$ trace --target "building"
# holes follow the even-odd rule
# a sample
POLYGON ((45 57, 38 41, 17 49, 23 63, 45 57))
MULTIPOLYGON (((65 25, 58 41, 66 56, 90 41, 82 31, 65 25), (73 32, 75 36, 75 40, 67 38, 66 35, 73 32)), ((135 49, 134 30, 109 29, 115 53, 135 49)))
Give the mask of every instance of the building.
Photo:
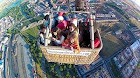
POLYGON ((100 67, 94 71, 92 71, 82 78, 111 78, 111 76, 110 76, 108 71, 106 70, 108 69, 104 69, 106 68, 102 66, 100 67))
POLYGON ((129 78, 133 76, 135 72, 136 67, 138 63, 135 58, 133 58, 125 65, 125 67, 121 69, 123 70, 121 70, 124 77, 125 78, 129 78))
POLYGON ((138 52, 140 54, 139 52, 140 50, 139 48, 140 46, 139 40, 137 40, 137 41, 133 43, 130 47, 127 47, 127 48, 120 51, 119 52, 116 56, 115 54, 115 57, 113 59, 116 65, 122 74, 122 75, 124 78, 128 78, 135 77, 138 73, 137 71, 136 73, 136 68, 138 64, 139 59, 138 61, 139 58, 137 56, 138 52))
POLYGON ((137 61, 140 61, 140 39, 136 41, 130 46, 130 50, 131 49, 133 53, 135 58, 136 58, 137 61))
POLYGON ((13 19, 10 15, 9 17, 4 17, 1 19, 0 20, 0 33, 6 32, 8 29, 14 25, 14 17, 13 19))
POLYGON ((128 48, 125 49, 120 51, 113 59, 118 68, 122 68, 132 57, 132 53, 130 49, 128 48))
POLYGON ((28 1, 32 4, 34 4, 38 1, 36 0, 30 0, 28 1))
POLYGON ((97 18, 100 17, 116 17, 116 15, 112 13, 107 13, 109 14, 99 14, 98 13, 97 18))
POLYGON ((135 37, 135 38, 140 39, 140 29, 137 27, 133 27, 129 30, 132 32, 135 37))
POLYGON ((107 17, 103 18, 96 18, 96 21, 97 23, 102 22, 118 22, 119 20, 119 19, 112 17, 105 18, 107 17))
POLYGON ((41 14, 45 13, 46 9, 47 11, 46 6, 45 8, 42 4, 42 6, 38 5, 36 5, 36 8, 35 6, 33 10, 36 14, 37 15, 43 15, 41 14))
POLYGON ((118 31, 116 31, 115 34, 118 35, 122 34, 122 31, 120 30, 118 31))
POLYGON ((99 77, 104 78, 111 78, 111 77, 104 63, 102 58, 98 56, 96 58, 96 62, 95 60, 92 64, 88 65, 78 65, 77 67, 77 71, 79 75, 80 78, 101 78, 99 77))
POLYGON ((97 14, 96 21, 97 22, 118 22, 120 20, 118 19, 117 19, 116 15, 114 13, 110 12, 108 13, 101 13, 97 14))
POLYGON ((136 69, 133 76, 131 77, 134 78, 140 78, 140 72, 139 74, 140 70, 140 69, 136 69))

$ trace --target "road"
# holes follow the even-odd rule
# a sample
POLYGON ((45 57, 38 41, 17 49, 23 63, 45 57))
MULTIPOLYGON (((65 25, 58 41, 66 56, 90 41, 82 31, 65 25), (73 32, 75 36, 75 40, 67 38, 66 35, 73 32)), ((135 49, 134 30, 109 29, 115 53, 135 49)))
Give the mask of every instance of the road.
POLYGON ((14 35, 12 33, 11 38, 9 41, 9 44, 8 44, 6 53, 5 58, 4 71, 4 78, 15 78, 17 76, 18 72, 17 64, 15 59, 16 57, 15 58, 13 54, 14 52, 14 47, 12 45, 13 42, 11 42, 15 39, 13 39, 14 35))
MULTIPOLYGON (((24 57, 27 59, 25 60, 31 60, 32 59, 30 54, 30 56, 29 55, 30 53, 29 52, 30 52, 28 48, 27 50, 26 47, 21 48, 24 50, 18 49, 17 53, 16 51, 17 55, 17 56, 14 55, 15 53, 16 48, 15 50, 16 47, 18 48, 22 47, 21 46, 20 44, 19 47, 18 47, 15 45, 13 47, 12 43, 13 45, 13 41, 15 41, 14 37, 16 36, 13 34, 12 34, 8 44, 7 46, 7 50, 4 55, 5 55, 4 62, 4 69, 3 74, 4 78, 16 78, 14 77, 20 78, 21 76, 24 77, 23 75, 26 73, 22 74, 18 72, 21 71, 20 67, 17 67, 21 65, 21 66, 23 65, 19 63, 22 63, 20 62, 21 60, 23 64, 25 59, 23 61, 24 56, 21 57, 23 58, 20 58, 20 55, 24 55, 22 54, 24 53, 25 55, 26 56, 28 50, 28 54, 27 56, 29 57, 24 57), (27 52, 24 52, 22 51, 26 51, 27 52)), ((35 18, 40 17, 38 16, 35 17, 21 21, 15 23, 13 26, 14 30, 17 26, 18 27, 17 25, 32 19, 35 18)), ((29 66, 30 65, 33 65, 31 64, 30 63, 28 66, 30 68, 33 66, 29 66)), ((23 44, 27 43, 22 39, 23 40, 23 44)), ((28 68, 27 67, 27 66, 23 66, 24 67, 28 68)), ((26 77, 29 75, 24 76, 26 77)), ((32 78, 32 74, 31 77, 32 78)), ((35 69, 35 66, 34 67, 35 69)), ((25 73, 25 70, 24 71, 25 73)))
POLYGON ((6 54, 5 59, 5 63, 4 68, 5 66, 4 71, 4 77, 7 78, 14 77, 14 72, 12 72, 13 70, 13 64, 12 59, 13 61, 12 56, 11 50, 13 50, 12 45, 13 35, 12 35, 8 45, 6 54))
POLYGON ((14 39, 14 37, 13 39, 14 35, 12 35, 8 45, 8 49, 6 53, 5 60, 4 76, 4 78, 16 78, 14 77, 19 78, 34 78, 32 71, 34 67, 33 63, 32 59, 33 61, 33 59, 30 54, 29 47, 23 39, 19 36, 16 36, 18 37, 14 39), (15 43, 14 44, 14 45, 11 44, 15 43))
POLYGON ((19 64, 18 65, 20 69, 21 67, 23 71, 18 72, 21 74, 24 74, 24 76, 20 76, 20 78, 23 78, 21 77, 26 78, 33 78, 33 75, 32 70, 34 66, 33 67, 33 63, 32 59, 33 59, 30 54, 29 47, 26 43, 21 37, 22 36, 18 36, 17 39, 17 56, 19 64))

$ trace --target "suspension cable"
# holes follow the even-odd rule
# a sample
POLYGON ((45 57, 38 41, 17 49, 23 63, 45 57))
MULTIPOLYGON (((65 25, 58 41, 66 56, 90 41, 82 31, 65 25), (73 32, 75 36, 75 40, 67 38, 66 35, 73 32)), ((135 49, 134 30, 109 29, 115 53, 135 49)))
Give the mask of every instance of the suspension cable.
MULTIPOLYGON (((103 0, 101 0, 101 6, 98 6, 99 8, 98 12, 95 14, 95 18, 96 18, 100 11, 103 5, 103 0)), ((98 8, 97 7, 97 9, 98 9, 98 8)))

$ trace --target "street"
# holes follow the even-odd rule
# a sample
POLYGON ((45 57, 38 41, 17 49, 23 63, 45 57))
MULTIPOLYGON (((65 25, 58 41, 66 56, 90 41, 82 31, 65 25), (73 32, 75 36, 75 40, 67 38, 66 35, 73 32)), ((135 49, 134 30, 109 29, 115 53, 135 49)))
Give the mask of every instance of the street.
POLYGON ((14 36, 12 35, 8 45, 8 49, 6 53, 5 59, 4 74, 4 78, 34 78, 32 70, 34 70, 32 69, 36 67, 35 66, 34 67, 33 62, 32 58, 33 59, 30 54, 29 47, 26 43, 19 35, 15 38, 13 38, 14 36))
POLYGON ((12 35, 8 45, 7 50, 5 57, 4 71, 4 78, 10 78, 14 77, 14 73, 13 70, 14 72, 13 67, 12 57, 11 50, 13 49, 12 46, 13 35, 12 35))

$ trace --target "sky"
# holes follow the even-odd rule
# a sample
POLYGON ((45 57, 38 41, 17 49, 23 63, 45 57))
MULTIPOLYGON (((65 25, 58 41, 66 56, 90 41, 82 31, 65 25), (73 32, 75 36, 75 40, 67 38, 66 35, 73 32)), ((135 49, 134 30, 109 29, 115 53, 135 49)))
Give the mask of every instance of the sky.
POLYGON ((133 1, 138 5, 140 6, 140 0, 131 0, 133 1))

